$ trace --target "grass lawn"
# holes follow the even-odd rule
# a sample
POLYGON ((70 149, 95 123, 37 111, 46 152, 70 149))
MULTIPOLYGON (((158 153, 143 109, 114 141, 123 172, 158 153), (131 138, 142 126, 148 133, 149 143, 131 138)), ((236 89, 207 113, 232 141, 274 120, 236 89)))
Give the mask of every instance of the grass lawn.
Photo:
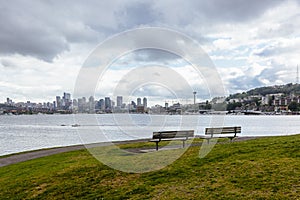
MULTIPOLYGON (((158 170, 144 173, 132 173, 122 172, 111 168, 101 163, 86 150, 82 150, 58 154, 0 168, 0 199, 133 199, 300 199, 300 134, 295 136, 273 137, 262 138, 238 142, 217 144, 207 156, 201 159, 199 157, 199 146, 191 147, 178 159, 166 167, 158 170)), ((134 158, 133 163, 140 169, 151 169, 169 157, 172 153, 180 150, 173 150, 154 152, 152 156, 148 158, 149 153, 141 154, 134 158), (141 158, 146 158, 148 163, 139 162, 141 158), (154 159, 156 157, 159 162, 154 159)), ((112 159, 104 161, 115 164, 129 159, 127 151, 114 156, 112 153, 112 159)), ((142 147, 148 145, 156 146, 153 142, 119 145, 124 149, 142 147)), ((109 147, 97 147, 104 149, 95 151, 99 155, 114 151, 109 147)))

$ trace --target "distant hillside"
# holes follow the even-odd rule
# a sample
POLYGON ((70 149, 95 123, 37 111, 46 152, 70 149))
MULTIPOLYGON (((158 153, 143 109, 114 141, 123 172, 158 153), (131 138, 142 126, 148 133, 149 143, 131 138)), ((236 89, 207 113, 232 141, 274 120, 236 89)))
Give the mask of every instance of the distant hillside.
POLYGON ((296 95, 300 95, 300 84, 296 84, 288 83, 290 84, 283 85, 279 85, 263 87, 252 89, 246 92, 241 93, 233 94, 229 96, 229 99, 240 98, 244 98, 253 95, 261 95, 266 96, 264 95, 270 94, 283 93, 284 95, 288 95, 292 93, 293 93, 296 95))

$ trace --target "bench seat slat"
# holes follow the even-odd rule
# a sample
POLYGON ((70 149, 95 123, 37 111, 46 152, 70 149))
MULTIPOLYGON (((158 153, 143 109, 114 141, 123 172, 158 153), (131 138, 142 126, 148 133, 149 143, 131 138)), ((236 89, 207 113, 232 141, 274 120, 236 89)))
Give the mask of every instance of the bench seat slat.
POLYGON ((192 130, 190 131, 165 131, 157 132, 153 132, 153 135, 152 139, 156 139, 171 138, 177 138, 190 137, 194 137, 194 131, 192 130))
POLYGON ((241 133, 241 127, 218 127, 216 128, 206 128, 205 130, 205 134, 208 135, 216 134, 220 134, 241 133))
POLYGON ((181 141, 185 141, 188 139, 186 138, 165 138, 163 139, 151 139, 150 142, 154 142, 165 141, 171 141, 176 140, 181 141))

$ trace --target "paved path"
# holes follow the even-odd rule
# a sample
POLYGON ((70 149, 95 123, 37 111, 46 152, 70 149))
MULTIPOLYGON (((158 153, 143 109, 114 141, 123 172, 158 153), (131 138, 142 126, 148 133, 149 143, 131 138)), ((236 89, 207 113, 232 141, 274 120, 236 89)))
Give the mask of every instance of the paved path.
MULTIPOLYGON (((45 149, 22 153, 5 157, 1 158, 0 159, 0 167, 6 166, 8 165, 17 163, 38 158, 47 156, 60 153, 67 152, 87 148, 83 145, 74 145, 76 146, 71 146, 61 147, 50 149, 45 149)), ((152 147, 154 148, 148 147, 149 148, 144 148, 126 149, 129 151, 137 153, 144 153, 148 151, 146 150, 155 150, 155 146, 152 147)), ((144 142, 150 140, 148 139, 141 139, 139 140, 115 142, 113 143, 116 144, 123 144, 127 143, 144 142)), ((233 141, 237 142, 238 141, 242 141, 251 139, 255 139, 257 137, 238 137, 233 141)), ((89 145, 89 148, 98 146, 102 146, 107 145, 112 143, 97 143, 95 144, 89 145)), ((193 144, 192 146, 200 146, 200 142, 199 144, 193 144)), ((181 146, 176 147, 180 149, 181 146)))
POLYGON ((0 158, 0 167, 2 167, 8 165, 25 161, 47 156, 60 153, 65 152, 82 149, 86 148, 83 146, 85 145, 78 145, 74 146, 70 146, 57 148, 51 149, 40 150, 29 152, 22 153, 6 157, 0 158))

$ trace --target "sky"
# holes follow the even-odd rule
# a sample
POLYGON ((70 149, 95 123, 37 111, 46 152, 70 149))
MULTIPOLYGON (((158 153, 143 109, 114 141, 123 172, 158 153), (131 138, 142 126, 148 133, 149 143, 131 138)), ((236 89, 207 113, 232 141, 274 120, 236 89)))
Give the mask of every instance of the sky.
MULTIPOLYGON (((153 1, 118 0, 102 1, 93 0, 85 1, 68 1, 0 0, 0 102, 4 102, 8 96, 15 101, 51 102, 55 100, 55 96, 68 92, 73 94, 78 76, 82 71, 82 67, 92 53, 104 42, 129 30, 154 27, 175 31, 196 41, 213 63, 221 79, 224 90, 226 94, 241 92, 257 87, 290 83, 296 83, 296 73, 299 62, 300 46, 300 0, 254 0, 250 1, 236 0, 199 0, 181 1, 175 0, 153 1)), ((179 77, 169 81, 178 82, 173 89, 157 82, 153 83, 142 84, 143 80, 134 88, 126 93, 133 98, 142 96, 157 102, 175 99, 188 102, 193 101, 191 91, 197 91, 197 97, 200 101, 214 96, 205 82, 210 78, 199 75, 187 60, 179 55, 157 49, 142 49, 133 52, 129 52, 115 59, 100 77, 94 94, 85 94, 101 98, 108 96, 114 97, 125 90, 120 90, 125 87, 121 83, 139 78, 142 73, 158 70, 163 72, 166 66, 173 77, 179 77)), ((160 43, 171 43, 175 41, 166 35, 161 35, 160 43)), ((128 41, 119 41, 123 45, 127 45, 128 41)))

